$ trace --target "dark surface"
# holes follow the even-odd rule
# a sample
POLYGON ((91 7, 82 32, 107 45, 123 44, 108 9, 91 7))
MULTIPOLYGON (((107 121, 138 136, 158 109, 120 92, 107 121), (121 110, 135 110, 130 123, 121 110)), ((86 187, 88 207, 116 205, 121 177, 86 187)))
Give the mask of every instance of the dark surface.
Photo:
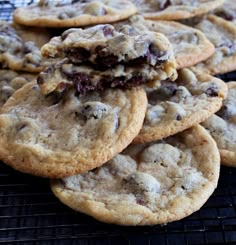
MULTIPOLYGON (((70 244, 97 245, 104 244, 141 245, 145 244, 149 245, 156 244, 174 245, 195 244, 236 244, 236 169, 232 168, 222 167, 218 187, 204 206, 197 212, 186 218, 176 222, 171 223, 165 226, 139 227, 123 227, 101 223, 88 216, 76 212, 61 204, 54 196, 50 190, 49 182, 47 179, 43 179, 19 173, 0 163, 0 244, 63 244, 70 244)), ((10 14, 13 9, 24 4, 25 5, 32 1, 4 1, 0 0, 0 19, 11 20, 10 14)), ((236 80, 236 72, 221 76, 225 81, 236 80)))
POLYGON ((217 189, 207 202, 199 211, 180 221, 174 222, 164 226, 123 227, 101 223, 88 216, 76 212, 63 205, 55 198, 50 189, 48 180, 27 175, 17 172, 0 163, 0 243, 19 244, 123 244, 132 244, 136 245, 143 244, 177 244, 181 245, 186 244, 216 244, 233 242, 236 243, 236 169, 223 167, 222 166, 219 184, 217 189))

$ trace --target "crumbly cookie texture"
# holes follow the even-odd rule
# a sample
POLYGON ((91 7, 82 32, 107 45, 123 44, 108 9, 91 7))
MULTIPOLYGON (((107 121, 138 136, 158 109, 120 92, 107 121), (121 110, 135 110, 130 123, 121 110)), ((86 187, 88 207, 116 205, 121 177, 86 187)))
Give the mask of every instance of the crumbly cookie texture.
POLYGON ((32 4, 29 6, 16 9, 13 15, 14 21, 19 24, 30 26, 57 27, 70 27, 85 26, 94 24, 105 23, 109 23, 124 19, 136 13, 136 8, 130 1, 124 0, 92 0, 82 1, 78 0, 59 1, 45 1, 39 1, 39 4, 32 4))
POLYGON ((143 126, 138 136, 134 139, 133 143, 140 143, 149 142, 167 137, 183 130, 191 127, 207 119, 218 110, 220 109, 223 100, 227 94, 227 85, 220 79, 198 72, 193 72, 186 68, 178 71, 178 79, 174 82, 162 81, 160 87, 156 90, 148 88, 146 89, 148 100, 148 105, 143 126))
POLYGON ((179 20, 193 17, 199 15, 204 14, 222 5, 225 0, 214 0, 216 1, 210 0, 131 0, 136 6, 138 10, 138 13, 142 14, 145 18, 149 19, 170 20, 179 20))
POLYGON ((8 23, 0 20, 0 64, 2 68, 9 68, 17 71, 38 72, 43 69, 42 64, 42 58, 40 50, 34 43, 35 42, 29 41, 25 42, 20 36, 14 28, 8 23))
POLYGON ((63 203, 76 210, 92 216, 100 221, 122 225, 144 225, 165 224, 185 217, 197 210, 205 203, 216 187, 218 181, 220 165, 220 159, 218 150, 215 142, 203 127, 198 125, 167 139, 149 144, 139 145, 132 145, 121 154, 119 154, 101 167, 83 174, 52 181, 51 186, 54 193, 63 203))
POLYGON ((128 90, 113 89, 108 89, 100 93, 93 92, 85 96, 77 96, 73 90, 69 91, 63 96, 57 93, 53 93, 47 96, 42 94, 37 84, 33 83, 28 83, 22 88, 15 92, 2 108, 0 116, 0 158, 5 163, 20 171, 44 177, 57 178, 83 172, 99 166, 127 147, 138 133, 142 125, 145 114, 147 104, 146 93, 142 88, 136 88, 128 90))
POLYGON ((215 46, 215 53, 207 60, 196 65, 196 68, 200 69, 205 72, 212 74, 217 74, 224 73, 232 71, 236 69, 236 26, 232 23, 214 15, 210 15, 205 17, 202 21, 195 26, 196 28, 200 29, 215 46))
POLYGON ((26 84, 26 83, 31 82, 34 80, 36 80, 36 75, 28 73, 21 73, 10 70, 2 69, 0 69, 0 106, 4 106, 3 105, 12 94, 17 90, 26 84))
POLYGON ((236 23, 236 0, 225 0, 224 4, 218 8, 213 11, 214 14, 225 19, 225 20, 232 21, 235 25, 236 23))
POLYGON ((55 37, 47 44, 42 47, 42 55, 47 58, 56 59, 60 59, 60 61, 52 65, 40 73, 37 81, 43 93, 47 94, 55 90, 61 91, 69 87, 75 87, 78 92, 84 93, 90 90, 100 90, 106 87, 131 87, 150 82, 163 80, 169 78, 173 80, 176 78, 176 65, 172 48, 167 38, 162 34, 151 32, 141 33, 133 27, 128 25, 123 26, 118 30, 111 25, 107 24, 105 25, 99 25, 86 29, 75 28, 67 30, 59 37, 55 37))
POLYGON ((227 98, 223 102, 223 104, 220 110, 214 115, 202 123, 202 124, 210 133, 216 142, 220 152, 222 164, 230 166, 236 167, 236 134, 235 136, 236 128, 236 82, 227 82, 228 88, 228 94, 227 98))

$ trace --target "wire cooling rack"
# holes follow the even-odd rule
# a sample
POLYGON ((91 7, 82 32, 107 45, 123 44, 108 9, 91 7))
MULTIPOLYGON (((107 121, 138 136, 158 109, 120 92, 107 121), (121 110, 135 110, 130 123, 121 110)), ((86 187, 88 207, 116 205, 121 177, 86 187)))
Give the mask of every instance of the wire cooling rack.
MULTIPOLYGON (((35 245, 42 244, 46 244, 65 245, 70 244, 99 245, 103 244, 108 245, 152 245, 156 244, 173 245, 208 244, 236 244, 236 169, 232 168, 222 167, 218 187, 210 198, 202 208, 187 218, 162 226, 158 225, 154 226, 136 227, 123 227, 105 224, 97 221, 90 217, 74 211, 60 203, 54 196, 50 190, 49 180, 35 177, 17 172, 0 162, 0 244, 31 244, 35 245)), ((0 0, 0 19, 9 21, 12 19, 11 14, 14 9, 20 6, 26 5, 34 1, 4 1, 0 0)), ((227 81, 236 80, 236 72, 232 72, 219 77, 227 81)))

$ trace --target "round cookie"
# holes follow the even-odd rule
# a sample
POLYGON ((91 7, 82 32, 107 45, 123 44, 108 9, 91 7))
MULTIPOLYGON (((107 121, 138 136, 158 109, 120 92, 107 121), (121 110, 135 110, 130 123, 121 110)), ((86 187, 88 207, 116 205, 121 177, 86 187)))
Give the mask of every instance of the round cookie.
POLYGON ((149 19, 170 20, 178 20, 190 18, 199 15, 204 14, 222 5, 225 0, 214 0, 216 1, 208 0, 131 0, 136 6, 138 10, 138 13, 142 14, 145 18, 149 19))
POLYGON ((165 35, 168 39, 172 45, 177 65, 177 69, 191 66, 196 64, 208 58, 213 54, 215 49, 214 46, 206 37, 202 32, 194 28, 192 28, 174 21, 156 21, 146 20, 146 24, 149 30, 159 32, 165 35))
POLYGON ((19 8, 14 11, 13 18, 16 23, 28 26, 55 27, 71 27, 84 26, 102 23, 111 23, 123 19, 127 18, 132 15, 136 13, 136 8, 130 1, 124 0, 89 0, 85 1, 75 0, 72 1, 70 0, 62 2, 58 1, 40 0, 38 4, 32 4, 28 6, 19 8))
POLYGON ((119 154, 101 167, 83 174, 52 181, 51 186, 52 190, 59 200, 73 209, 88 214, 101 221, 121 225, 147 225, 164 224, 181 219, 200 209, 210 196, 216 187, 218 181, 220 166, 220 159, 218 150, 216 144, 212 138, 203 127, 198 125, 194 127, 164 140, 142 145, 131 145, 121 154, 119 154))
POLYGON ((43 62, 40 50, 40 48, 36 46, 34 42, 30 41, 26 41, 22 38, 14 27, 9 23, 0 20, 0 44, 1 48, 0 53, 0 66, 3 68, 8 68, 12 70, 20 71, 35 72, 40 72, 43 68, 43 62))
POLYGON ((109 160, 115 155, 123 150, 133 139, 138 133, 142 125, 145 114, 147 104, 146 93, 142 88, 136 88, 128 90, 114 89, 107 89, 100 93, 92 92, 80 97, 72 90, 68 91, 64 94, 55 93, 45 96, 41 93, 37 84, 33 83, 28 83, 22 88, 15 92, 2 108, 0 116, 0 159, 4 162, 17 170, 39 176, 53 178, 58 178, 83 172, 94 168, 109 160))
POLYGON ((236 28, 235 24, 213 15, 209 15, 204 18, 196 25, 194 27, 202 31, 206 36, 215 46, 215 53, 209 58, 205 61, 198 64, 195 67, 213 75, 215 74, 219 74, 228 72, 236 70, 236 28))
POLYGON ((12 70, 0 69, 0 106, 2 106, 13 93, 27 83, 33 80, 34 79, 36 79, 36 75, 28 73, 18 73, 12 70))
POLYGON ((133 143, 140 143, 149 142, 167 137, 191 127, 207 119, 218 110, 219 110, 222 104, 222 100, 226 97, 227 91, 227 85, 221 80, 206 74, 195 72, 195 73, 185 67, 184 69, 178 71, 178 79, 174 82, 162 81, 160 87, 155 90, 147 88, 148 106, 143 126, 138 136, 134 139, 133 143))
POLYGON ((202 124, 210 133, 216 142, 220 152, 221 160, 222 164, 233 167, 236 167, 236 82, 227 82, 228 88, 228 93, 227 97, 223 102, 221 109, 214 115, 202 123, 202 124))
POLYGON ((233 22, 235 25, 236 23, 236 0, 225 0, 224 4, 218 8, 213 11, 214 14, 225 19, 226 20, 233 22))

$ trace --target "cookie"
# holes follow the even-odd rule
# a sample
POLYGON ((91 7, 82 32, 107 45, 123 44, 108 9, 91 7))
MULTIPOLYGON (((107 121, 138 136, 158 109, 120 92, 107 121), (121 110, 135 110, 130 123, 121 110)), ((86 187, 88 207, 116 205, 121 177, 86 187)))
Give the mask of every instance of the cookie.
POLYGON ((222 5, 225 0, 214 0, 216 1, 208 0, 171 0, 131 0, 136 6, 138 10, 138 13, 142 14, 145 18, 149 19, 170 20, 179 20, 189 18, 206 13, 222 5))
POLYGON ((84 96, 75 94, 73 89, 64 94, 52 93, 46 97, 42 94, 37 84, 33 83, 28 83, 22 88, 15 92, 2 108, 0 116, 0 159, 4 162, 17 170, 39 176, 53 178, 58 178, 86 171, 94 168, 109 160, 115 155, 123 150, 133 139, 138 133, 142 125, 145 114, 147 104, 146 93, 142 88, 134 88, 129 90, 113 89, 107 89, 100 93, 93 92, 84 96))
POLYGON ((210 73, 211 75, 224 73, 232 71, 236 69, 236 26, 232 23, 214 15, 210 15, 205 17, 202 21, 195 26, 197 28, 201 30, 206 36, 215 46, 215 53, 207 60, 196 65, 196 68, 200 69, 204 72, 210 73))
POLYGON ((166 21, 156 20, 156 21, 144 19, 142 15, 134 15, 126 20, 118 22, 113 24, 116 29, 120 29, 124 25, 129 25, 137 29, 141 32, 145 33, 149 31, 157 32, 163 34, 167 37, 171 44, 173 48, 175 59, 176 59, 177 69, 179 69, 192 66, 201 61, 206 59, 211 56, 214 52, 214 46, 206 37, 202 32, 194 28, 172 21, 166 21))
POLYGON ((168 39, 172 45, 177 65, 177 69, 183 68, 185 67, 189 67, 209 58, 213 54, 215 49, 214 46, 206 37, 202 32, 194 28, 189 27, 173 21, 156 21, 146 20, 146 24, 149 30, 159 32, 164 34, 168 39))
POLYGON ((10 70, 0 69, 0 106, 2 106, 13 93, 27 83, 33 80, 34 78, 36 81, 36 75, 28 73, 18 73, 14 71, 10 70))
POLYGON ((34 27, 30 27, 19 25, 18 25, 15 23, 12 24, 13 27, 23 40, 25 42, 32 41, 37 47, 41 47, 45 44, 49 42, 50 40, 54 35, 54 30, 51 29, 51 30, 44 28, 34 27))
POLYGON ((208 118, 218 110, 219 110, 222 104, 222 100, 226 97, 227 91, 227 85, 221 80, 206 74, 194 72, 186 68, 178 71, 178 78, 175 82, 163 81, 161 82, 161 86, 157 89, 154 90, 147 87, 148 106, 143 126, 138 136, 134 139, 133 143, 140 143, 149 142, 167 137, 175 134, 193 126, 203 121, 208 118))
POLYGON ((71 27, 84 26, 102 23, 109 23, 124 19, 136 13, 136 8, 130 1, 124 0, 89 0, 85 1, 75 0, 71 1, 71 0, 61 2, 59 1, 40 0, 38 3, 32 4, 26 7, 22 7, 15 10, 13 14, 13 18, 16 23, 28 26, 55 27, 71 27))
POLYGON ((0 66, 3 68, 8 68, 12 70, 20 71, 35 72, 39 72, 43 69, 42 62, 42 58, 40 50, 32 41, 25 42, 17 32, 10 24, 6 22, 0 21, 0 66))
POLYGON ((125 150, 122 154, 119 154, 101 167, 83 174, 52 181, 51 186, 52 190, 59 200, 71 208, 89 215, 103 222, 121 225, 147 225, 164 224, 181 219, 200 209, 210 196, 216 187, 218 181, 220 166, 220 159, 218 150, 215 142, 203 127, 199 125, 164 140, 142 145, 134 145, 125 150))
POLYGON ((41 50, 42 54, 45 58, 56 59, 60 60, 40 73, 37 81, 43 93, 47 94, 55 90, 60 91, 64 90, 69 87, 75 87, 78 92, 85 93, 90 90, 101 90, 107 87, 130 87, 137 86, 141 84, 155 82, 169 78, 173 80, 176 78, 176 65, 171 44, 163 34, 152 32, 141 33, 136 29, 128 25, 124 25, 120 30, 116 30, 112 25, 107 24, 105 25, 98 25, 85 29, 75 28, 67 30, 59 37, 55 37, 47 44, 43 46, 41 50))
POLYGON ((224 4, 218 8, 213 11, 214 14, 220 17, 226 19, 224 20, 232 21, 235 25, 236 23, 236 0, 225 0, 224 4))
POLYGON ((227 97, 223 102, 221 109, 214 115, 202 123, 202 124, 210 133, 216 142, 220 152, 222 164, 229 166, 236 167, 236 134, 235 136, 236 128, 236 82, 227 82, 228 88, 228 93, 227 97))

